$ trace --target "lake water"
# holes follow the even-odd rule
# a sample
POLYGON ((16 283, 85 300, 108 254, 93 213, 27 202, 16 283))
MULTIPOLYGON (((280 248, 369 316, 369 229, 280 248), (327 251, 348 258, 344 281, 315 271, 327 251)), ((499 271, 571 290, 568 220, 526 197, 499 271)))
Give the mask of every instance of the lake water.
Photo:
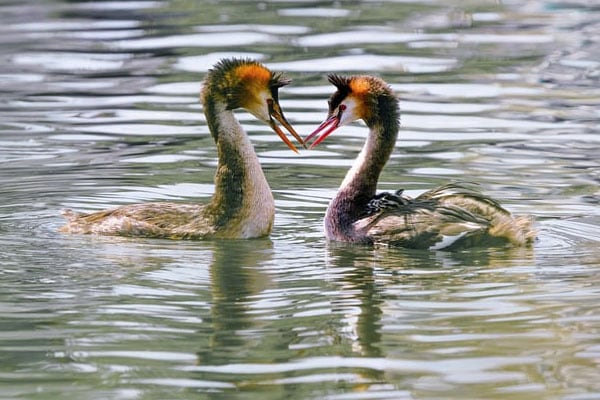
POLYGON ((378 1, 334 2, 298 1, 5 1, 0 4, 0 399, 538 399, 600 399, 600 84, 600 8, 591 1, 378 1), (334 88, 326 82, 325 73, 373 73, 384 77, 402 98, 402 129, 397 147, 381 178, 380 189, 417 193, 450 180, 472 180, 515 213, 534 215, 540 235, 532 249, 474 249, 451 253, 327 244, 322 233, 322 215, 364 140, 367 128, 358 123, 340 130, 316 150, 293 154, 268 128, 243 111, 238 114, 254 144, 276 198, 277 216, 270 240, 192 242, 67 235, 59 234, 62 208, 90 211, 127 203, 164 200, 203 202, 211 195, 216 153, 197 99, 201 82, 209 66, 226 55, 256 58, 295 80, 280 91, 282 107, 303 137, 325 118, 326 100, 334 88))

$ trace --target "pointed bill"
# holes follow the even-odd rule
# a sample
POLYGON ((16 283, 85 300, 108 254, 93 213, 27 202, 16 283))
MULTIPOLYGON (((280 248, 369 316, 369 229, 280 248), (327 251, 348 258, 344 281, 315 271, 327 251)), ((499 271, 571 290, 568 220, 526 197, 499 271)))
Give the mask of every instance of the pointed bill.
POLYGON ((270 118, 269 123, 270 127, 274 130, 286 145, 292 150, 298 154, 298 151, 294 144, 290 141, 284 132, 278 126, 275 121, 279 122, 304 148, 306 148, 306 144, 285 117, 278 103, 274 101, 269 101, 269 114, 270 118))
POLYGON ((314 141, 309 148, 311 149, 315 147, 319 144, 328 136, 339 127, 340 119, 338 115, 333 115, 327 119, 316 128, 316 130, 306 137, 305 142, 307 143, 316 136, 318 137, 314 141))

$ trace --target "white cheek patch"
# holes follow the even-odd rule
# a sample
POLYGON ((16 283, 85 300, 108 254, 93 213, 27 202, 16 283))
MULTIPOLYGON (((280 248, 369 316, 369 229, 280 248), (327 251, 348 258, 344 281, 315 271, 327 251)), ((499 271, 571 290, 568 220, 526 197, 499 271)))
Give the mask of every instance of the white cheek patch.
POLYGON ((351 98, 346 99, 341 105, 345 105, 346 109, 342 113, 341 120, 340 118, 339 126, 343 126, 360 118, 357 113, 357 104, 355 100, 351 98))
POLYGON ((258 119, 267 122, 271 119, 270 118, 267 100, 272 99, 271 94, 267 91, 262 91, 256 94, 255 100, 252 104, 251 108, 246 109, 253 115, 258 119))

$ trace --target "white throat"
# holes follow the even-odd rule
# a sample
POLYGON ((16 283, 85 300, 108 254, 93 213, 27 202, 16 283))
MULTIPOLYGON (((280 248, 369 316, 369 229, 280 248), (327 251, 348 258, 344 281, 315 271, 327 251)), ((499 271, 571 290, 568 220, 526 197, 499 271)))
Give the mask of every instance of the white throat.
POLYGON ((371 139, 372 135, 369 134, 359 154, 353 163, 352 166, 345 176, 345 177, 340 186, 340 189, 347 187, 356 179, 358 175, 363 173, 363 169, 365 166, 368 154, 371 154, 373 144, 371 139))
POLYGON ((266 179, 251 141, 235 117, 234 112, 230 110, 226 110, 224 105, 220 105, 217 113, 220 127, 219 136, 219 142, 223 141, 229 144, 228 148, 237 150, 243 163, 245 178, 242 182, 243 192, 242 219, 246 221, 241 224, 242 228, 241 237, 256 237, 268 233, 273 222, 275 210, 273 195, 266 179))

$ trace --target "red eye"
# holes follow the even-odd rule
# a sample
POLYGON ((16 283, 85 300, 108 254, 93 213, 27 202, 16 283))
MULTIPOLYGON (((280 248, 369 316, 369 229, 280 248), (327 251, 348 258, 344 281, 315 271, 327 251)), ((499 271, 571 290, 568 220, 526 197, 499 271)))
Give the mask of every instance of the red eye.
POLYGON ((346 105, 342 104, 339 106, 339 110, 341 111, 345 111, 347 107, 346 105))

